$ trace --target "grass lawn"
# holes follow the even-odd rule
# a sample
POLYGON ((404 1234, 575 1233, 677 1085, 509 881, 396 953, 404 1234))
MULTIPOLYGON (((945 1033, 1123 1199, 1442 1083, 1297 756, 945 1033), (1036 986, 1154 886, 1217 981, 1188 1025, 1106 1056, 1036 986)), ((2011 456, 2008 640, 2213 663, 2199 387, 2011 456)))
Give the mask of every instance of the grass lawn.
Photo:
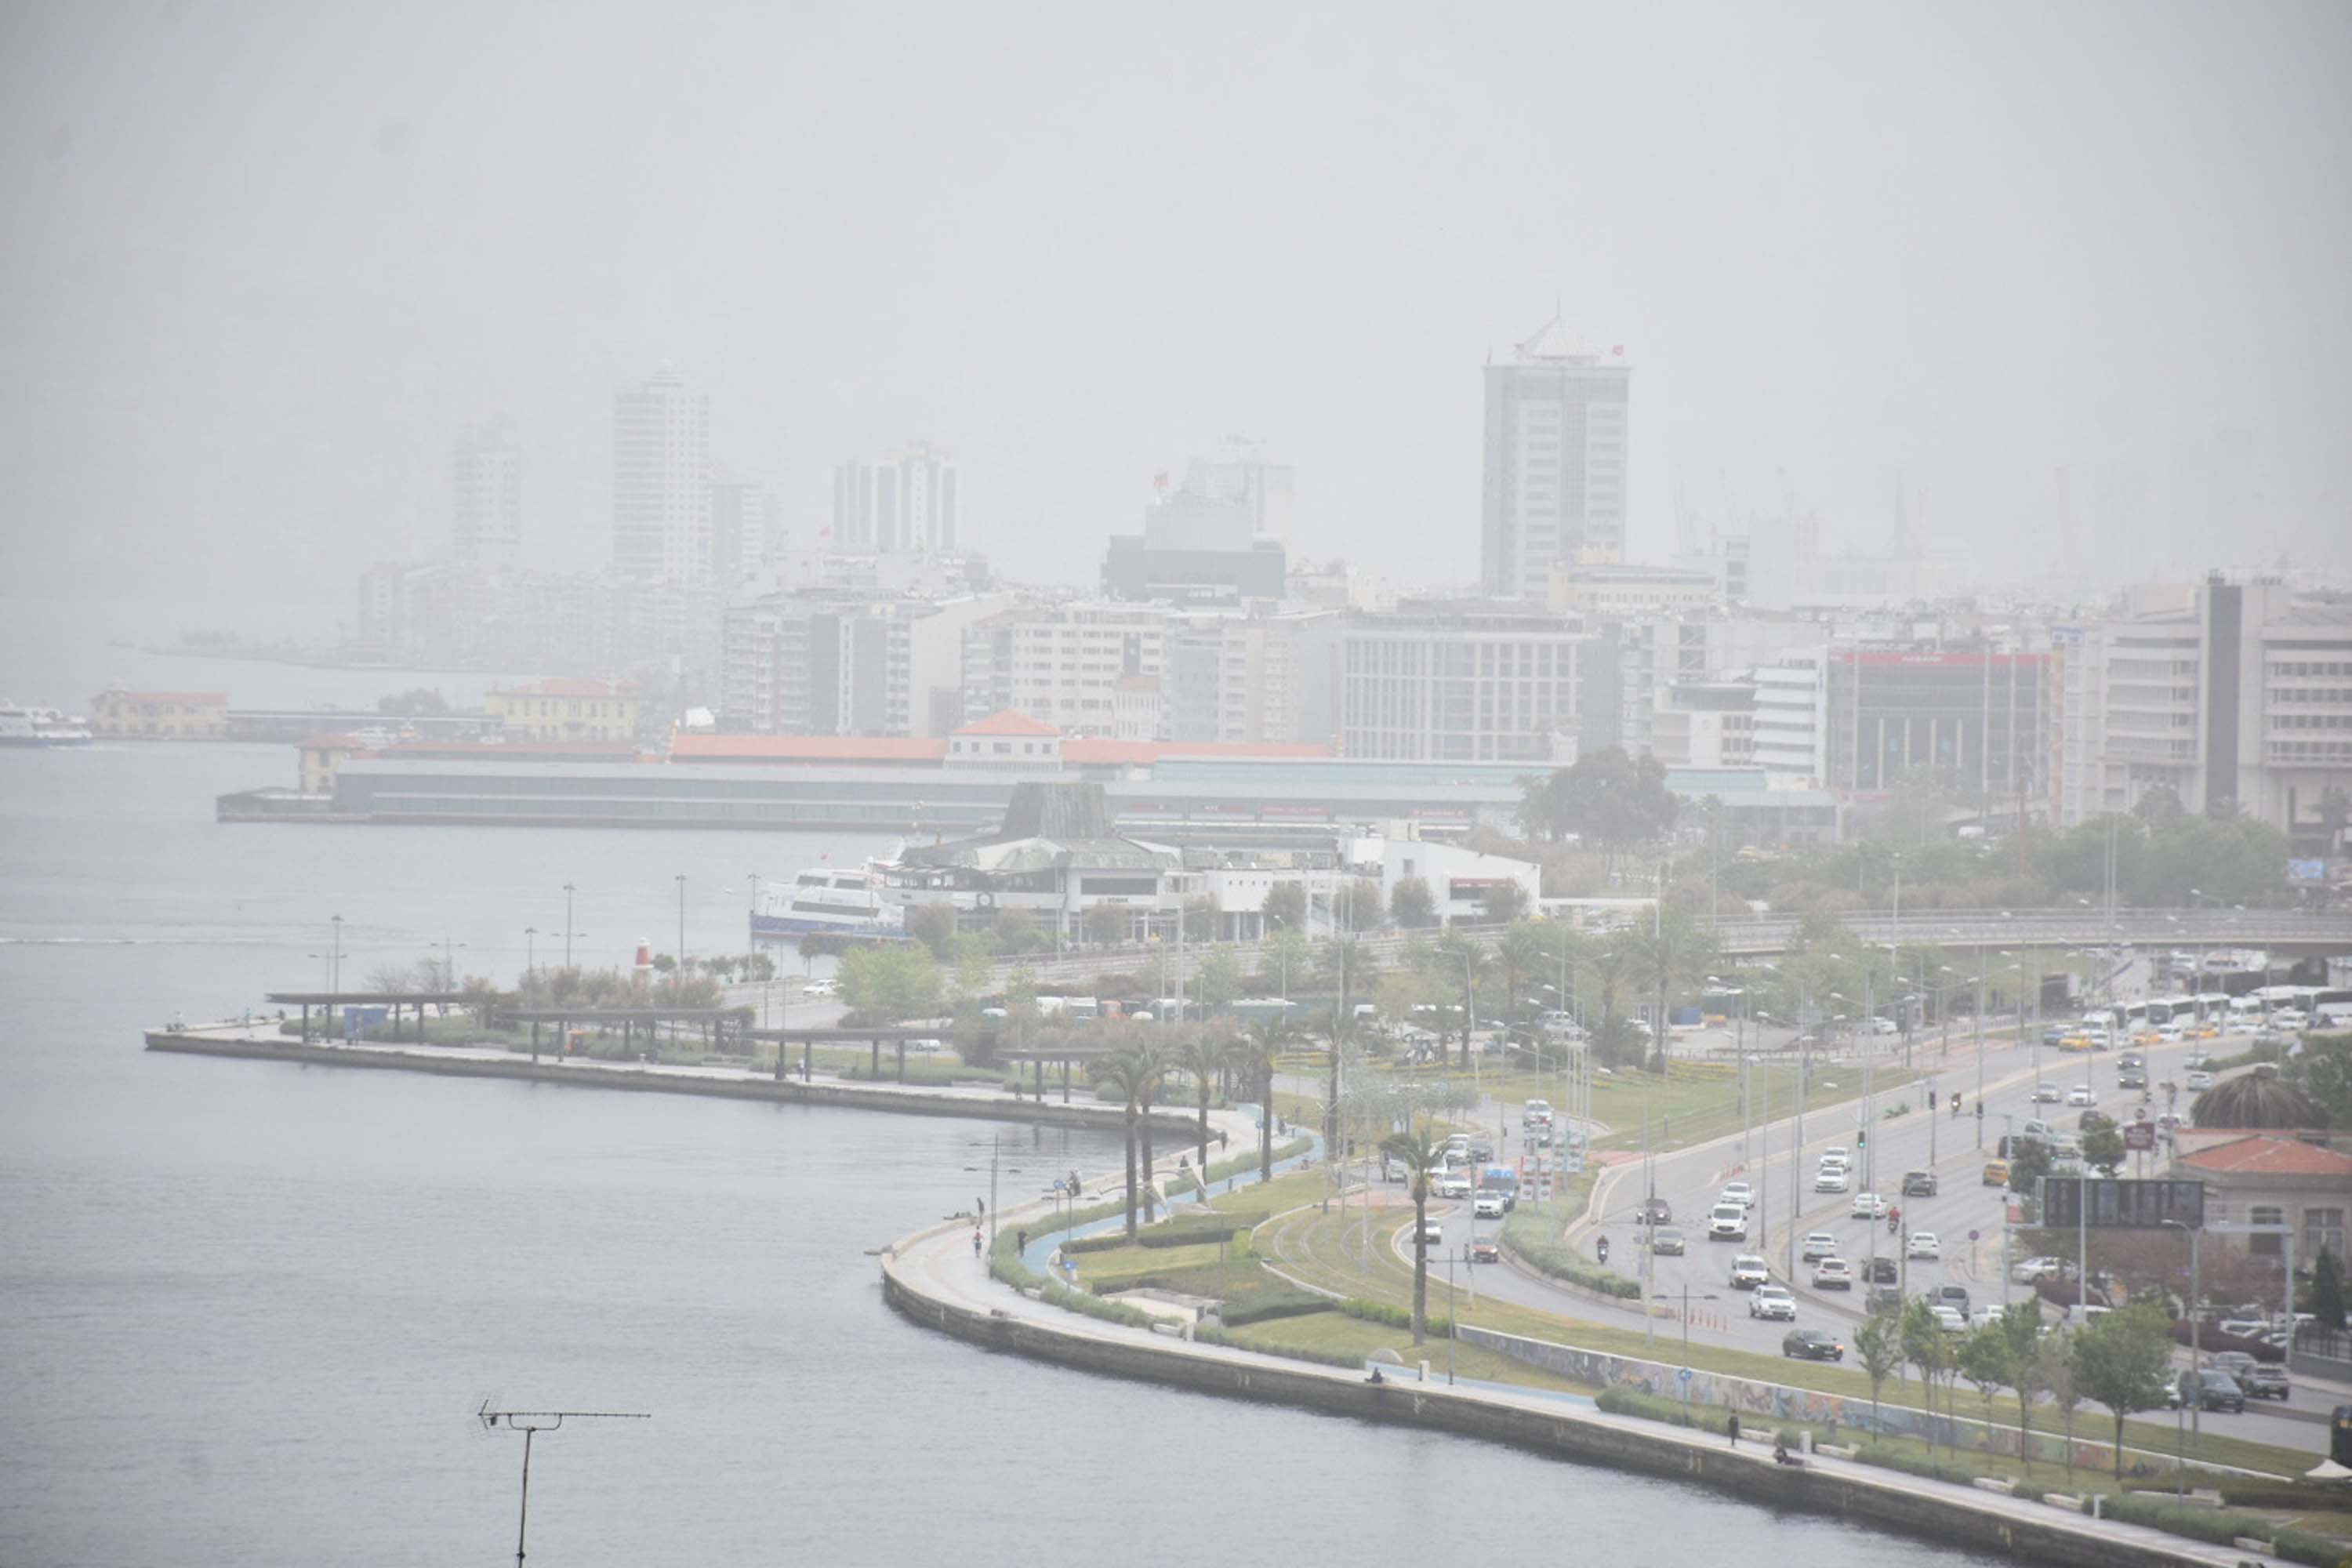
MULTIPOLYGON (((1231 1331, 1230 1339, 1242 1347, 1276 1354, 1304 1354, 1317 1358, 1344 1354, 1360 1360, 1381 1349, 1391 1349, 1404 1361, 1409 1373, 1421 1359, 1430 1362, 1432 1380, 1443 1380, 1448 1364, 1449 1341, 1432 1335, 1422 1347, 1413 1347, 1410 1331, 1372 1323, 1332 1311, 1271 1320, 1231 1331)), ((1579 1393, 1594 1391, 1477 1346, 1451 1345, 1454 1373, 1460 1377, 1579 1393)))
MULTIPOLYGON (((1643 1072, 1621 1071, 1611 1079, 1595 1081, 1593 1117, 1613 1129, 1595 1147, 1612 1150, 1643 1149, 1644 1115, 1649 1118, 1654 1149, 1665 1152, 1738 1132, 1742 1121, 1737 1078, 1686 1078, 1672 1075, 1664 1080, 1643 1072)), ((1843 1104, 1859 1105, 1863 1084, 1859 1065, 1823 1065, 1809 1069, 1805 1108, 1810 1116, 1843 1104)), ((1750 1087, 1754 1110, 1779 1119, 1790 1113, 1797 1074, 1794 1066, 1775 1064, 1752 1068, 1750 1087)), ((1915 1110, 1924 1110, 1922 1092, 1912 1088, 1921 1075, 1900 1068, 1881 1068, 1873 1076, 1881 1111, 1909 1100, 1915 1110)))

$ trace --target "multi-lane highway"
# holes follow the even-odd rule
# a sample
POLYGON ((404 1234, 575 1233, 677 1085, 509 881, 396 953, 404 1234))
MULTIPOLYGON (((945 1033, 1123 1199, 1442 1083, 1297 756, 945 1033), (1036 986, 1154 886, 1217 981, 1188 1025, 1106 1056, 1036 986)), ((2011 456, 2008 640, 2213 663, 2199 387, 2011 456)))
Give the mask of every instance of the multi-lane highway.
MULTIPOLYGON (((1956 1040, 1950 1052, 1920 1060, 1935 1076, 1938 1110, 1927 1112, 1925 1083, 1877 1096, 1879 1119, 1862 1141, 1859 1102, 1806 1117, 1799 1148, 1794 1124, 1785 1118, 1742 1138, 1616 1165, 1603 1179, 1596 1220, 1571 1230, 1570 1240, 1590 1255, 1600 1237, 1609 1238, 1612 1269, 1639 1277, 1646 1228, 1633 1223, 1637 1204, 1652 1194, 1666 1202, 1685 1243, 1682 1256, 1654 1256, 1648 1279, 1661 1351, 1669 1351, 1684 1336, 1683 1302, 1689 1300, 1691 1339, 1777 1354, 1790 1327, 1826 1328, 1845 1341, 1864 1315, 1869 1259, 1891 1258, 1906 1298, 1948 1284, 1966 1289, 1972 1311, 2027 1296, 2030 1287, 2011 1282, 2002 1258, 2004 1191, 1982 1183, 2003 1131, 2038 1117, 2063 1132, 2075 1132, 2083 1106, 2035 1102, 2037 1081, 2061 1094, 2087 1084, 2102 1111, 2126 1120, 2143 1094, 2116 1087, 2118 1052, 2072 1053, 2007 1040, 1986 1046, 1984 1117, 1975 1115, 1979 1064, 1974 1049, 1956 1040), (1774 1280, 1790 1287, 1797 1300, 1795 1324, 1749 1318, 1750 1293, 1729 1284, 1735 1257, 1761 1254, 1774 1280), (1707 1239, 1707 1214, 1727 1182, 1748 1181, 1759 1193, 1746 1244, 1707 1239), (1851 1292, 1814 1291, 1801 1237, 1827 1232, 1857 1277, 1851 1292), (1834 1146, 1853 1154, 1853 1176, 1844 1194, 1815 1192, 1820 1154, 1834 1146), (1875 1190, 1901 1210, 1899 1232, 1853 1215, 1856 1194, 1875 1190), (1933 1171, 1938 1189, 1933 1196, 1899 1195, 1906 1171, 1933 1171), (1931 1231, 1939 1240, 1939 1258, 1906 1259, 1908 1236, 1931 1231), (1946 1109, 1952 1089, 1963 1094, 1963 1114, 1954 1119, 1946 1109)), ((2286 1407, 2253 1401, 2245 1415, 2205 1414, 2206 1423, 2257 1440, 2324 1449, 2326 1428, 2312 1420, 2339 1396, 2300 1386, 2286 1407)), ((1643 1321, 1638 1303, 1612 1303, 1510 1266, 1476 1268, 1478 1289, 1577 1317, 1620 1315, 1630 1327, 1643 1321)), ((2242 1048, 2243 1036, 2132 1047, 2147 1058, 2150 1084, 2185 1079, 2185 1059, 2200 1047, 2218 1056, 2242 1048)), ((1458 1257, 1472 1238, 1498 1230, 1461 1205, 1439 1206, 1447 1250, 1458 1257)), ((2160 1090, 2148 1102, 2156 1113, 2168 1108, 2160 1090)), ((1848 1063, 1841 1076, 1858 1081, 1848 1063)))

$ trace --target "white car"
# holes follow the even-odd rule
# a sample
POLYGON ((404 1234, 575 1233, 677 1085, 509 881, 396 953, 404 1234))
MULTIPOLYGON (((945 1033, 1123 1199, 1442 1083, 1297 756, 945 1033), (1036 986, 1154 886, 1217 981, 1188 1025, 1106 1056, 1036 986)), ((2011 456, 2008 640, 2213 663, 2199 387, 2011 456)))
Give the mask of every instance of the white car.
POLYGON ((1749 1300, 1748 1311, 1751 1318, 1792 1321, 1795 1315, 1794 1300, 1784 1287, 1767 1284, 1757 1288, 1749 1300))
POLYGON ((1421 1239, 1425 1247, 1433 1249, 1443 1248, 1444 1236, 1441 1223, 1434 1219, 1424 1222, 1422 1227, 1421 1239))
POLYGON ((1751 1185, 1745 1182, 1734 1182, 1725 1184, 1718 1196, 1717 1204, 1738 1204, 1744 1208, 1752 1207, 1757 1201, 1751 1185))
POLYGON ((1851 1154, 1849 1150, 1843 1146, 1830 1146, 1822 1151, 1819 1158, 1821 1163, 1825 1164, 1834 1163, 1840 1165, 1851 1165, 1851 1154))
POLYGON ((1476 1193, 1472 1200, 1474 1218, 1502 1218, 1505 1214, 1504 1194, 1498 1191, 1483 1190, 1476 1193))
POLYGON ((1433 1184, 1433 1190, 1439 1198, 1456 1200, 1471 1197, 1473 1189, 1471 1181, 1466 1173, 1454 1172, 1438 1176, 1433 1184))
POLYGON ((1825 1232, 1813 1232, 1805 1236, 1801 1244, 1801 1255, 1804 1261, 1809 1262, 1835 1255, 1838 1250, 1838 1243, 1832 1234, 1825 1232))
POLYGON ((1963 1334, 1968 1331, 1969 1322, 1966 1315, 1954 1307, 1936 1304, 1929 1309, 1939 1326, 1948 1333, 1963 1334))
POLYGON ((1748 1211, 1744 1205, 1734 1203, 1718 1205, 1709 1212, 1708 1235, 1710 1240, 1745 1242, 1748 1234, 1748 1211))
POLYGON ((2035 1104, 2058 1104, 2062 1098, 2061 1092, 2054 1085, 2038 1084, 2033 1092, 2032 1100, 2035 1104))
POLYGON ((1886 1214, 1888 1206, 1886 1200, 1879 1194, 1870 1192, 1857 1194, 1851 1207, 1851 1218, 1879 1220, 1886 1214))
POLYGON ((1751 1289, 1765 1286, 1769 1279, 1769 1268, 1764 1258, 1759 1255, 1745 1254, 1736 1257, 1730 1271, 1729 1282, 1734 1289, 1751 1289))
POLYGON ((2078 1085, 2070 1090, 2067 1097, 2068 1107, 2091 1107, 2096 1104, 2095 1095, 2089 1085, 2078 1085))
POLYGON ((2012 1279, 2021 1283, 2032 1284, 2045 1279, 2056 1279, 2063 1277, 2069 1266, 2061 1258, 2045 1256, 2026 1259, 2014 1265, 2011 1269, 2012 1279))
POLYGON ((1815 1265, 1811 1282, 1815 1289, 1852 1289, 1853 1281, 1853 1270, 1847 1261, 1836 1257, 1822 1258, 1815 1265))
POLYGON ((2213 1075, 2210 1071, 2200 1070, 2192 1070, 2185 1075, 2185 1086, 2192 1091, 2200 1091, 2211 1089, 2215 1081, 2213 1075))
POLYGON ((804 981, 802 994, 805 997, 830 997, 838 994, 838 984, 832 979, 820 978, 804 981))
POLYGON ((1940 1259, 1940 1243, 1934 1232, 1913 1232, 1907 1238, 1906 1255, 1907 1259, 1940 1259))
POLYGON ((1850 1183, 1846 1170, 1835 1167, 1823 1167, 1817 1175, 1814 1186, 1815 1193, 1843 1194, 1849 1190, 1850 1183))

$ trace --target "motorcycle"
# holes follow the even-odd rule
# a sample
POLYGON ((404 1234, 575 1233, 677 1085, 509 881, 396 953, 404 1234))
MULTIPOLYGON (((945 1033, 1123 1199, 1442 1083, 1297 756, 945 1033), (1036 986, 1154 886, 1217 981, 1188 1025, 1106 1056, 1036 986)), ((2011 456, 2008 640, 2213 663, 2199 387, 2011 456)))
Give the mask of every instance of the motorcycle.
POLYGON ((1604 1265, 1608 1260, 1610 1248, 1607 1237, 1603 1237, 1597 1239, 1595 1245, 1597 1261, 1604 1265))

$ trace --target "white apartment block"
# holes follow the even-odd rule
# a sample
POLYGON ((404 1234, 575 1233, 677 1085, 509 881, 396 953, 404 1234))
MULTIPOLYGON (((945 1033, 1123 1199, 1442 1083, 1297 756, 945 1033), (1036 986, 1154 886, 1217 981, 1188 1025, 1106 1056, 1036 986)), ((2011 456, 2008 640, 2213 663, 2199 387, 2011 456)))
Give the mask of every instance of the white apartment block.
POLYGON ((1619 348, 1601 354, 1575 345, 1555 319, 1517 346, 1510 363, 1486 366, 1482 589, 1492 599, 1544 598, 1555 564, 1621 559, 1625 541, 1628 413, 1631 370, 1619 348))
POLYGON ((1314 741, 1336 734, 1342 754, 1353 757, 1525 762, 1547 764, 1573 760, 1580 710, 1580 661, 1588 639, 1578 623, 1537 611, 1501 611, 1491 606, 1423 605, 1387 615, 1336 617, 1301 636, 1305 662, 1301 739, 1314 741))
POLYGON ((1827 778, 1828 694, 1826 647, 1788 651, 1773 661, 1757 667, 1752 761, 1765 769, 1769 782, 1778 786, 1819 788, 1827 778))
POLYGON ((614 399, 614 568, 624 578, 700 584, 709 581, 713 563, 710 516, 709 405, 708 395, 691 390, 677 374, 665 368, 638 388, 622 391, 614 399))
POLYGON ((456 443, 453 465, 453 556, 457 561, 496 566, 517 565, 521 548, 522 510, 520 455, 515 432, 510 423, 498 420, 465 433, 456 443))
POLYGON ((2128 810, 2153 788, 2169 786, 2190 811, 2250 814, 2296 836, 2315 833, 2319 799, 2330 788, 2352 789, 2352 605, 2299 598, 2287 584, 2273 580, 2231 583, 2218 577, 2172 594, 2142 592, 2126 605, 2125 616, 2060 633, 2058 810, 2068 826, 2109 810, 2128 810))
POLYGON ((1149 677, 1157 684, 1162 672, 1171 613, 1162 608, 1126 605, 1080 604, 1003 611, 975 624, 963 635, 963 709, 975 721, 1007 708, 1054 725, 1066 734, 1110 737, 1119 730, 1119 684, 1128 678, 1149 677))
POLYGON ((919 442, 873 461, 851 460, 836 466, 832 543, 835 550, 859 553, 953 553, 958 546, 960 524, 960 472, 948 454, 926 442, 919 442))

